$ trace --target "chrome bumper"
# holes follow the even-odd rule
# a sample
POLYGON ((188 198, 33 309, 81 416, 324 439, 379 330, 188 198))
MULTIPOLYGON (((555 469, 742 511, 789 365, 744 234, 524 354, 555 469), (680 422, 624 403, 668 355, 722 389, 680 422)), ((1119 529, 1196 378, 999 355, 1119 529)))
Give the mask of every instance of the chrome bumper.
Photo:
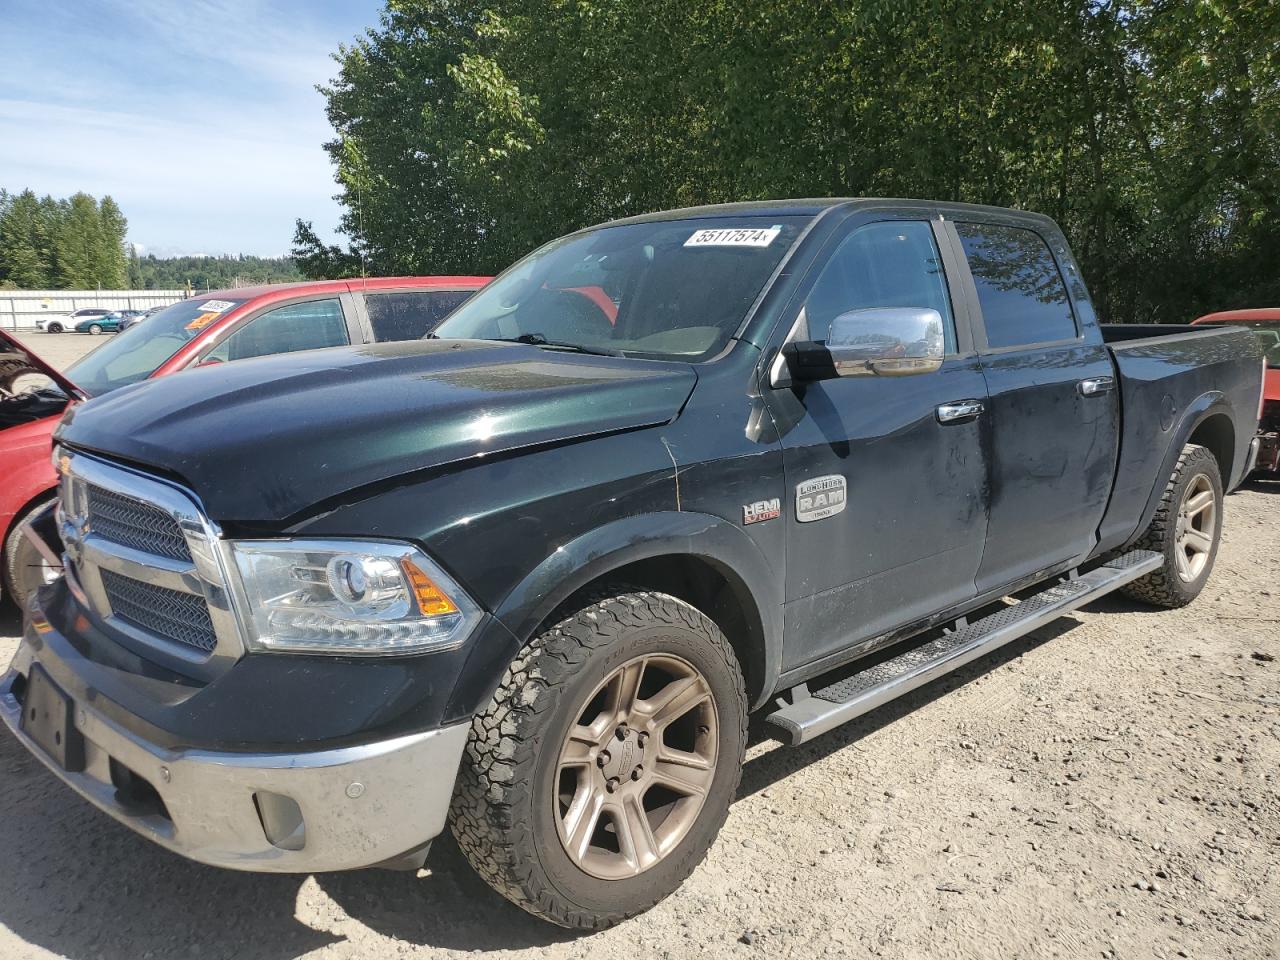
POLYGON ((1258 471, 1271 476, 1280 475, 1280 434, 1273 430, 1258 435, 1251 442, 1248 467, 1250 472, 1258 471))
POLYGON ((1248 449, 1246 467, 1241 476, 1247 478, 1257 468, 1259 455, 1261 447, 1261 438, 1255 435, 1251 440, 1248 449))
POLYGON ((304 873, 350 869, 389 863, 425 846, 442 831, 468 730, 468 723, 351 747, 307 753, 242 753, 165 749, 126 731, 85 703, 73 703, 72 719, 84 742, 83 769, 73 773, 61 768, 20 726, 22 707, 14 691, 40 659, 26 638, 7 674, 0 678, 0 716, 16 737, 70 787, 120 822, 176 853, 206 864, 248 871, 304 873), (123 768, 153 789, 164 806, 144 809, 125 799, 117 785, 123 768))

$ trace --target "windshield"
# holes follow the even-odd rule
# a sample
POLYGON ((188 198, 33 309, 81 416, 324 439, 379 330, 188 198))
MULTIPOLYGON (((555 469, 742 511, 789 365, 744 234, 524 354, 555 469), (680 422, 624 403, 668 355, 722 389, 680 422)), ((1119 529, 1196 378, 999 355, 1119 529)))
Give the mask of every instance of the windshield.
POLYGON ((147 378, 160 366, 211 323, 244 301, 221 298, 195 297, 167 307, 120 333, 70 367, 66 375, 90 396, 97 396, 147 378))
POLYGON ((458 309, 433 332, 435 337, 516 340, 544 345, 549 349, 572 349, 664 360, 700 361, 719 353, 735 333, 758 295, 809 217, 723 217, 640 223, 603 228, 554 241, 531 254, 458 309))

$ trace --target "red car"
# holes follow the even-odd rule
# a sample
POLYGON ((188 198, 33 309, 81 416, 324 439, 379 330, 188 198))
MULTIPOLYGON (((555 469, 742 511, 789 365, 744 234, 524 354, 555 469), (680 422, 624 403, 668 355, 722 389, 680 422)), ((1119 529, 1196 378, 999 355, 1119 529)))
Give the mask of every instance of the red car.
POLYGON ((238 288, 195 296, 166 308, 107 341, 60 375, 10 335, 0 329, 0 552, 3 587, 20 605, 31 588, 53 573, 28 540, 17 533, 24 520, 55 494, 55 474, 50 461, 52 432, 68 402, 82 401, 148 378, 179 372, 187 368, 293 351, 419 338, 430 332, 450 312, 489 281, 487 277, 441 276, 310 282, 238 288), (29 381, 46 377, 57 385, 31 389, 29 381))
POLYGON ((1257 459, 1257 471, 1260 475, 1280 479, 1280 307, 1232 310, 1212 313, 1198 318, 1193 323, 1199 325, 1234 325, 1252 328, 1263 349, 1266 368, 1259 426, 1259 451, 1257 459))

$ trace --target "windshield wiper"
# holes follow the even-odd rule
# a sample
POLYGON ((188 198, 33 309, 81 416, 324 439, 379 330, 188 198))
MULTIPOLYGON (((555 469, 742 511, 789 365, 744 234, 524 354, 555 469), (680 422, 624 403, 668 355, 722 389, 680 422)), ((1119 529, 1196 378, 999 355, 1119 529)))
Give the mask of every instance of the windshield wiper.
POLYGON ((515 342, 591 355, 615 357, 625 357, 625 353, 620 350, 603 347, 593 347, 571 342, 564 341, 550 340, 540 333, 525 333, 513 338, 489 338, 503 342, 515 342))

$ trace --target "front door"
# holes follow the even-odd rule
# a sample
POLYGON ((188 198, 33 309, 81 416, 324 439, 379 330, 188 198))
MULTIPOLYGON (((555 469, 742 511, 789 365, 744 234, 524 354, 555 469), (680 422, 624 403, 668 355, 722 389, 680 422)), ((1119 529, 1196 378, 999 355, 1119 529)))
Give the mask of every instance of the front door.
POLYGON ((985 401, 985 385, 978 361, 969 347, 966 327, 958 338, 956 315, 938 244, 939 223, 921 219, 893 219, 855 224, 833 240, 825 264, 814 267, 791 338, 824 342, 833 318, 849 310, 870 307, 936 308, 944 320, 947 355, 940 370, 908 376, 855 376, 774 388, 769 397, 782 438, 787 492, 787 579, 784 611, 785 669, 871 645, 883 633, 973 597, 987 521, 986 474, 979 413, 939 420, 939 408, 961 400, 985 401))
MULTIPOLYGON (((1081 329, 1062 272, 1077 280, 1064 243, 1050 225, 1037 223, 980 222, 955 221, 953 226, 970 274, 981 320, 973 325, 987 385, 991 504, 986 549, 976 582, 980 592, 1001 588, 1055 566, 1084 558, 1097 543, 1096 532, 1110 496, 1118 451, 1118 401, 1113 363, 1096 324, 1081 329), (1059 248, 1060 265, 1047 241, 1059 248)), ((1079 284, 1076 308, 1090 309, 1079 284)))

